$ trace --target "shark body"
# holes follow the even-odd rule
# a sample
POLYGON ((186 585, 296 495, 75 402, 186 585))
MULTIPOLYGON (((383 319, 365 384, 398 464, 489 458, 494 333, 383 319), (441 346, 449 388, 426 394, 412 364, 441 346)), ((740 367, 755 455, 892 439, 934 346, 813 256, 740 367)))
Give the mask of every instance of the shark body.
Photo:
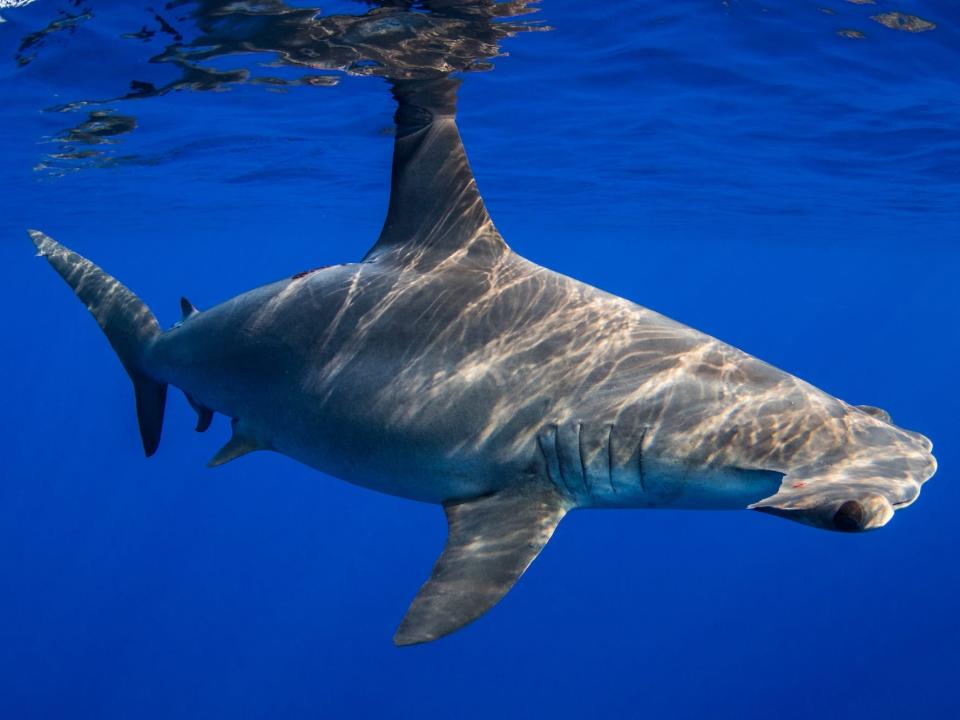
POLYGON ((936 467, 927 438, 895 426, 883 410, 849 405, 764 362, 657 313, 527 261, 507 247, 485 211, 453 119, 456 81, 394 81, 398 109, 390 209, 381 237, 362 262, 308 271, 246 293, 201 313, 184 301, 184 320, 165 333, 136 296, 90 262, 36 231, 33 241, 95 315, 133 379, 146 453, 157 448, 167 385, 182 388, 199 414, 198 429, 205 429, 214 411, 233 418, 234 437, 210 462, 218 465, 255 449, 272 449, 329 474, 374 490, 445 506, 449 527, 447 546, 396 633, 398 645, 434 640, 477 618, 503 596, 539 553, 566 512, 589 507, 756 509, 826 529, 857 532, 886 525, 896 510, 913 502, 936 467))

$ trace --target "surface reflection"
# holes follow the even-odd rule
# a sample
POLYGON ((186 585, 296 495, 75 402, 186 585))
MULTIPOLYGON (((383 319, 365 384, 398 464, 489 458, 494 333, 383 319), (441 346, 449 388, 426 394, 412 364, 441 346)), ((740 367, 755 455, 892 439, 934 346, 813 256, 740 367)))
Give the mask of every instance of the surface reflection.
MULTIPOLYGON (((536 11, 536 0, 436 0, 428 2, 384 1, 356 3, 358 13, 323 14, 320 7, 295 7, 279 0, 205 0, 168 3, 162 12, 147 8, 148 19, 139 29, 120 35, 124 40, 166 44, 148 62, 177 68, 175 78, 163 84, 133 78, 126 93, 110 98, 79 98, 46 109, 64 113, 120 101, 159 97, 175 91, 220 91, 239 84, 259 85, 278 92, 294 86, 330 87, 337 84, 339 74, 380 77, 393 80, 423 79, 453 73, 491 70, 491 60, 501 54, 500 41, 517 33, 550 29, 527 16, 536 11)), ((114 164, 121 159, 104 157, 96 146, 104 145, 104 135, 88 131, 91 122, 105 123, 107 115, 91 116, 56 138, 72 146, 47 160, 75 159, 94 164, 114 164)), ((48 35, 74 30, 81 23, 93 18, 93 10, 82 0, 71 0, 70 6, 44 28, 23 38, 16 60, 23 67, 39 54, 48 35)), ((47 162, 39 166, 49 170, 55 164, 47 162)), ((133 130, 135 121, 124 132, 133 130)))

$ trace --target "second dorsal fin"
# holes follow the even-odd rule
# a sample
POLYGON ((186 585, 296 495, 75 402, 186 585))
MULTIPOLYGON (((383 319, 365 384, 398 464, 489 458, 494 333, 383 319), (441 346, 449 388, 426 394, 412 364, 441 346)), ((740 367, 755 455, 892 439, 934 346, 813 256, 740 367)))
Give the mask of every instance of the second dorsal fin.
POLYGON ((181 297, 180 302, 180 306, 182 314, 181 322, 187 319, 193 315, 199 312, 195 306, 185 297, 181 297))
POLYGON ((395 261, 419 264, 425 260, 432 265, 461 250, 492 261, 508 248, 493 225, 476 185, 455 121, 456 93, 460 81, 447 77, 426 80, 397 80, 392 82, 392 91, 398 105, 395 117, 396 128, 389 209, 380 237, 364 259, 377 259, 389 253, 395 261))

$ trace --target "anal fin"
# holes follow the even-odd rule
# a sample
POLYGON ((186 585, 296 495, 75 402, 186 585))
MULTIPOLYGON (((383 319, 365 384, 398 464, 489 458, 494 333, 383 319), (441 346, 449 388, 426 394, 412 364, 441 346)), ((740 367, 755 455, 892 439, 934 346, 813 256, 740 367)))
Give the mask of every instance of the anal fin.
POLYGON ((408 645, 432 641, 450 633, 475 620, 501 600, 538 555, 569 508, 567 501, 554 490, 544 487, 505 490, 490 496, 444 506, 448 522, 448 535, 446 547, 434 567, 431 576, 417 594, 394 636, 396 645, 408 645))
POLYGON ((185 395, 190 405, 197 414, 197 423, 195 427, 195 432, 204 432, 210 427, 213 417, 213 411, 198 402, 188 394, 185 395))

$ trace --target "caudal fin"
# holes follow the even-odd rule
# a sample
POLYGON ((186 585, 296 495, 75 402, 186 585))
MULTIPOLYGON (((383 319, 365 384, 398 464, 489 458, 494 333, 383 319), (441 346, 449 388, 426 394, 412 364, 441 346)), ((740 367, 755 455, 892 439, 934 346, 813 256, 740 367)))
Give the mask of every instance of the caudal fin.
POLYGON ((167 385, 151 378, 145 368, 145 359, 149 345, 160 332, 157 320, 144 303, 122 284, 88 260, 66 248, 39 231, 30 230, 29 234, 40 255, 46 259, 74 291, 97 321, 133 382, 140 433, 146 455, 153 455, 159 445, 166 397, 167 385))

